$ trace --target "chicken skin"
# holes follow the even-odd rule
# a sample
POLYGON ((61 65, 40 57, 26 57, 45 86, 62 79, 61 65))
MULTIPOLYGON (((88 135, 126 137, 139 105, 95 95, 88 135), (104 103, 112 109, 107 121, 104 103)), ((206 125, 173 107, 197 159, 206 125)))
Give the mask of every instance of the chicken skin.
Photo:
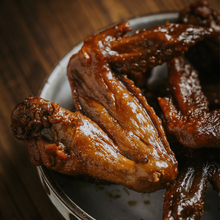
MULTIPOLYGON (((168 143, 160 120, 141 93, 140 89, 135 86, 133 82, 124 75, 129 69, 144 72, 148 68, 148 64, 155 53, 151 52, 147 49, 146 43, 149 44, 147 40, 155 37, 161 43, 158 48, 156 45, 157 41, 152 43, 152 48, 162 49, 172 51, 170 56, 158 56, 157 61, 167 59, 178 54, 182 54, 188 47, 193 45, 198 41, 211 34, 211 30, 184 25, 183 26, 173 25, 161 26, 151 30, 141 32, 130 37, 124 36, 129 29, 126 23, 123 23, 85 39, 84 45, 80 51, 72 56, 69 62, 67 70, 68 77, 71 87, 75 105, 77 110, 81 112, 99 125, 101 129, 105 132, 118 147, 120 153, 127 158, 140 164, 152 166, 152 170, 157 171, 157 175, 152 176, 148 175, 149 178, 155 181, 163 182, 162 178, 167 176, 171 179, 175 178, 177 171, 177 163, 168 143), (143 60, 147 64, 140 65, 143 60)), ((155 191, 166 186, 163 184, 152 184, 148 191, 155 191)))
POLYGON ((199 220, 203 214, 204 208, 205 191, 206 191, 208 181, 210 181, 217 192, 220 193, 219 183, 220 175, 219 171, 220 167, 219 154, 219 150, 215 148, 206 148, 198 149, 193 152, 191 152, 181 146, 177 146, 177 151, 176 155, 179 163, 179 173, 176 180, 172 184, 167 190, 164 199, 163 219, 166 220, 183 220, 181 219, 199 220))
POLYGON ((133 36, 124 36, 130 29, 127 23, 122 23, 117 26, 108 29, 102 32, 85 39, 82 49, 71 57, 68 65, 67 72, 76 108, 99 125, 108 135, 119 148, 122 154, 131 159, 143 163, 152 163, 156 157, 165 160, 166 154, 172 154, 168 143, 160 120, 142 95, 140 89, 136 87, 132 81, 127 78, 123 73, 144 72, 155 65, 182 53, 197 42, 208 36, 215 34, 212 29, 188 25, 168 24, 164 26, 159 26, 155 28, 137 33, 133 36), (151 61, 155 58, 155 62, 151 61))
MULTIPOLYGON (((174 58, 172 57, 177 57, 185 53, 192 46, 206 38, 217 35, 213 28, 206 28, 193 25, 169 23, 165 25, 158 25, 157 27, 146 30, 138 31, 132 36, 118 36, 113 40, 107 43, 107 47, 109 51, 106 55, 106 59, 108 63, 110 63, 111 68, 116 72, 124 73, 129 75, 138 72, 143 72, 174 58)), ((126 29, 124 26, 129 24, 123 23, 117 27, 123 28, 125 33, 126 29)), ((106 38, 105 41, 105 47, 106 45, 106 38)), ((111 32, 111 29, 107 31, 111 32)), ((104 41, 104 35, 103 38, 104 41)))
POLYGON ((36 165, 44 165, 49 168, 64 174, 73 175, 84 174, 120 184, 139 192, 150 193, 169 186, 176 178, 178 171, 178 164, 174 154, 168 142, 160 119, 155 112, 134 82, 143 74, 145 74, 152 68, 186 52, 188 48, 207 37, 215 36, 215 31, 211 28, 182 24, 169 24, 138 32, 131 36, 126 35, 130 29, 129 24, 125 22, 89 37, 85 39, 82 49, 71 57, 67 69, 68 78, 71 88, 76 110, 74 113, 63 108, 56 103, 51 103, 41 98, 35 97, 29 97, 17 106, 12 113, 12 123, 11 127, 14 134, 18 139, 24 140, 27 145, 31 160, 36 165))
POLYGON ((210 27, 214 29, 218 34, 197 44, 196 43, 195 47, 190 48, 186 55, 187 58, 194 66, 199 72, 204 74, 204 82, 210 81, 210 78, 214 78, 211 80, 218 80, 214 75, 219 75, 220 67, 219 69, 220 49, 220 13, 210 7, 208 1, 199 1, 189 5, 189 6, 183 9, 180 14, 179 22, 185 24, 191 24, 200 26, 205 27, 210 27), (212 76, 205 77, 208 71, 212 72, 212 76))
POLYGON ((207 99, 203 93, 200 84, 197 71, 190 66, 182 57, 172 59, 168 62, 169 76, 169 82, 170 86, 173 96, 173 101, 168 98, 159 98, 159 103, 163 111, 165 118, 167 122, 167 129, 171 134, 175 135, 179 142, 183 145, 187 147, 193 148, 212 147, 220 148, 220 111, 219 109, 209 112, 208 103, 207 99), (177 102, 177 107, 175 106, 173 102, 177 102))
POLYGON ((130 79, 134 80, 137 86, 141 87, 146 79, 146 75, 149 76, 149 71, 154 67, 183 54, 191 47, 202 40, 216 35, 216 30, 209 27, 203 27, 187 24, 174 24, 158 25, 157 27, 146 30, 137 31, 133 36, 125 35, 131 30, 128 22, 124 22, 95 35, 87 38, 84 44, 84 51, 89 43, 91 49, 100 51, 105 58, 105 62, 109 64, 114 73, 126 74, 130 79), (100 45, 97 45, 99 41, 100 45))
POLYGON ((43 165, 58 172, 69 175, 85 174, 112 182, 118 183, 139 192, 150 192, 166 186, 175 179, 177 171, 175 159, 171 151, 170 155, 166 152, 154 153, 156 159, 152 160, 150 156, 149 161, 143 160, 149 156, 145 154, 145 158, 138 157, 129 158, 122 154, 120 149, 99 126, 88 118, 77 111, 74 113, 63 108, 58 103, 51 103, 41 98, 31 96, 26 99, 15 108, 12 113, 12 123, 11 127, 14 134, 18 139, 24 140, 27 145, 31 160, 35 165, 43 165))

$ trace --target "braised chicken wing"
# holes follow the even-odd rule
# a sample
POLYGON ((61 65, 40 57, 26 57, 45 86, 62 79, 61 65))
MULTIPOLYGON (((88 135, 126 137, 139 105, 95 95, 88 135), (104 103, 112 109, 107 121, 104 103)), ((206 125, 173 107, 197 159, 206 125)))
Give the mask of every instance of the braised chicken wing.
POLYGON ((32 162, 37 165, 43 164, 48 167, 65 174, 85 174, 121 184, 140 192, 152 192, 166 187, 175 179, 177 172, 177 162, 167 140, 160 120, 142 95, 140 90, 124 74, 139 72, 143 73, 154 66, 184 52, 191 46, 205 37, 211 37, 215 32, 210 28, 204 28, 187 25, 169 24, 146 31, 142 31, 130 37, 125 35, 130 29, 127 22, 87 38, 81 51, 77 54, 72 56, 68 68, 68 77, 71 85, 76 108, 81 112, 73 113, 62 108, 57 104, 47 102, 43 99, 30 97, 16 107, 12 115, 12 129, 16 137, 26 141, 32 162), (120 74, 116 76, 113 71, 120 74))
POLYGON ((177 138, 180 143, 187 147, 193 148, 212 147, 220 147, 220 111, 219 109, 209 112, 208 103, 207 99, 204 95, 201 88, 199 80, 197 71, 190 66, 182 57, 178 57, 180 58, 175 58, 171 61, 168 62, 169 74, 169 81, 170 87, 172 91, 173 97, 173 101, 168 98, 159 98, 159 103, 162 109, 167 122, 167 130, 177 138), (173 104, 177 102, 177 107, 173 104))
POLYGON ((112 54, 105 48, 109 45, 111 40, 120 37, 119 33, 123 33, 124 23, 86 39, 84 44, 81 50, 71 58, 68 67, 68 77, 71 87, 76 108, 100 126, 118 147, 120 153, 127 158, 147 167, 150 166, 153 173, 157 172, 151 176, 152 174, 147 175, 150 182, 145 184, 148 192, 151 192, 166 187, 169 181, 164 182, 163 178, 174 180, 177 173, 177 163, 168 143, 160 120, 142 95, 140 89, 136 87, 132 81, 128 79, 126 75, 115 75, 112 70, 107 58, 112 54), (154 184, 150 184, 153 180, 154 184))
POLYGON ((151 155, 136 155, 134 150, 133 157, 127 158, 121 151, 120 147, 116 145, 104 131, 95 123, 79 112, 72 112, 62 108, 59 104, 50 102, 38 97, 29 97, 17 106, 12 113, 12 123, 11 127, 14 134, 17 138, 25 141, 27 145, 31 160, 36 165, 44 165, 48 168, 52 169, 61 173, 70 175, 85 174, 112 182, 120 184, 139 192, 150 192, 159 188, 164 187, 174 180, 177 172, 177 164, 173 156, 172 152, 153 152, 155 157, 158 156, 159 159, 152 160, 151 155), (149 161, 145 160, 149 158, 149 161))
POLYGON ((215 78, 213 80, 213 81, 217 79, 213 74, 219 75, 220 67, 219 69, 220 51, 220 13, 216 10, 212 9, 207 1, 199 1, 189 5, 189 6, 185 8, 180 12, 180 16, 179 21, 180 23, 198 25, 198 26, 209 27, 213 28, 218 33, 214 36, 199 43, 195 45, 195 47, 190 48, 186 55, 187 59, 194 65, 197 70, 204 74, 204 83, 211 78, 215 78), (212 76, 205 77, 208 71, 212 72, 212 76))
POLYGON ((167 190, 164 198, 163 217, 164 220, 183 220, 181 219, 199 220, 203 214, 204 209, 204 205, 205 193, 207 186, 209 180, 212 183, 215 189, 220 193, 219 182, 220 176, 219 171, 220 167, 219 154, 219 149, 211 148, 205 148, 196 150, 192 153, 178 145, 178 152, 176 154, 179 164, 179 173, 176 180, 172 184, 167 190))
MULTIPOLYGON (((115 37, 107 34, 111 34, 111 28, 108 33, 103 32, 99 37, 95 36, 97 41, 97 38, 102 41, 105 47, 100 49, 109 50, 105 54, 107 63, 109 63, 113 71, 122 73, 130 75, 132 74, 136 74, 136 72, 144 72, 173 58, 181 55, 198 42, 206 38, 217 34, 214 32, 212 28, 205 28, 197 26, 180 24, 171 24, 167 23, 166 25, 160 25, 154 28, 149 29, 136 32, 133 36, 119 36, 115 37), (110 36, 115 38, 110 40, 110 36), (100 39, 101 36, 103 40, 100 39), (106 36, 102 35, 106 34, 106 36)), ((123 23, 115 27, 124 29, 125 33, 128 24, 123 23)), ((116 28, 114 28, 114 32, 118 32, 116 28)))
MULTIPOLYGON (((192 25, 178 24, 174 24, 158 25, 157 27, 146 30, 137 31, 132 37, 125 34, 130 31, 129 22, 118 24, 117 26, 104 31, 96 35, 86 39, 86 42, 90 40, 103 43, 99 48, 107 63, 109 64, 114 73, 126 74, 131 79, 135 81, 136 86, 142 87, 149 76, 150 70, 154 67, 183 54, 191 47, 203 39, 216 35, 215 31, 211 28, 206 28, 192 25)), ((97 50, 98 48, 93 48, 97 50)))

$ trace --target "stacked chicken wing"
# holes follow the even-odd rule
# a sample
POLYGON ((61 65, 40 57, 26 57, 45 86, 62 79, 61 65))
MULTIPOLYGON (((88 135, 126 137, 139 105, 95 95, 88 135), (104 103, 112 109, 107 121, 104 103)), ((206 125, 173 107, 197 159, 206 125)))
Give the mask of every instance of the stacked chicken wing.
MULTIPOLYGON (((187 24, 171 24, 161 25, 151 29, 137 32, 132 36, 126 35, 130 30, 129 23, 125 22, 98 33, 85 39, 84 44, 80 51, 72 56, 67 67, 67 73, 73 96, 76 112, 72 112, 63 108, 57 103, 51 103, 41 98, 29 96, 12 111, 12 131, 17 138, 26 141, 31 160, 36 165, 42 165, 64 174, 73 175, 84 174, 120 184, 139 192, 152 192, 164 188, 168 188, 165 198, 164 213, 164 219, 180 219, 194 216, 190 219, 198 219, 203 209, 204 193, 207 181, 211 181, 215 189, 219 191, 219 177, 220 173, 218 151, 220 143, 220 110, 209 111, 207 98, 202 92, 198 74, 181 56, 191 47, 204 40, 215 39, 220 31, 213 22, 202 26, 198 23, 189 24, 191 19, 187 19, 187 24), (169 72, 168 82, 172 97, 159 98, 159 103, 164 113, 166 123, 165 127, 153 108, 148 103, 138 86, 144 85, 141 81, 148 78, 150 69, 165 62, 168 62, 169 72), (191 186, 191 190, 198 194, 198 199, 193 199, 193 208, 186 202, 182 203, 194 197, 184 189, 188 187, 185 177, 190 172, 194 182, 191 186), (175 136, 172 151, 166 131, 175 136), (191 152, 186 148, 205 148, 191 152), (195 157, 201 158, 198 163, 193 162, 195 157), (179 192, 185 192, 182 198, 179 192), (179 212, 180 205, 184 211, 179 212), (202 191, 197 192, 202 186, 202 191)), ((191 12, 187 11, 188 18, 191 12)))

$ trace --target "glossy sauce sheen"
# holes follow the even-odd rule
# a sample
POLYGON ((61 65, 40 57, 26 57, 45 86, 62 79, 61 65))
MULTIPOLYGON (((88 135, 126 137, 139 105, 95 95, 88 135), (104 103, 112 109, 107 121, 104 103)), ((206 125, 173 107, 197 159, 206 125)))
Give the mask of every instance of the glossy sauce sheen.
MULTIPOLYGON (((210 27, 214 29, 218 34, 210 38, 198 43, 195 47, 190 48, 189 52, 186 55, 187 59, 192 63, 197 70, 205 75, 209 72, 209 77, 211 78, 215 75, 219 75, 220 67, 219 62, 220 46, 219 48, 220 42, 220 12, 215 9, 211 9, 207 1, 198 1, 183 9, 180 13, 180 17, 179 21, 180 23, 197 25, 205 27, 210 27)), ((215 80, 219 81, 219 77, 215 80)))
POLYGON ((12 129, 16 137, 25 140, 33 163, 37 165, 44 165, 61 173, 73 175, 78 174, 85 174, 102 179, 124 185, 139 192, 152 192, 169 186, 175 179, 178 171, 176 158, 170 147, 160 120, 141 93, 140 89, 124 74, 131 66, 131 75, 138 71, 143 75, 147 69, 183 53, 191 46, 205 38, 215 34, 211 28, 205 28, 188 25, 168 24, 138 33, 130 37, 125 35, 130 29, 127 23, 123 23, 86 39, 82 48, 79 52, 71 57, 68 67, 68 76, 77 112, 73 113, 60 107, 57 103, 51 103, 40 98, 29 97, 22 103, 15 108, 12 114, 12 129))
POLYGON ((210 181, 217 192, 220 193, 220 187, 219 183, 220 175, 219 171, 220 167, 219 158, 219 153, 218 149, 203 148, 191 153, 182 147, 177 145, 178 152, 176 154, 179 164, 179 173, 177 178, 174 182, 168 189, 165 195, 164 205, 163 220, 188 219, 199 220, 202 215, 204 211, 204 205, 205 193, 207 186, 208 181, 210 181))
MULTIPOLYGON (((51 103, 43 99, 36 97, 28 97, 24 102, 19 104, 14 110, 12 114, 12 130, 17 138, 25 141, 27 145, 31 160, 36 165, 44 165, 48 168, 52 169, 61 173, 70 175, 85 174, 112 182, 118 183, 138 191, 144 192, 150 190, 145 186, 149 181, 156 185, 161 184, 160 177, 160 173, 152 169, 151 164, 148 168, 145 161, 141 162, 137 162, 127 158, 120 153, 118 148, 103 130, 95 123, 85 116, 78 112, 73 113, 61 107, 56 103, 51 103)), ((158 162, 159 171, 163 168, 163 162, 160 166, 158 162)))
POLYGON ((115 39, 110 40, 111 38, 105 41, 102 51, 107 63, 109 63, 114 73, 127 74, 129 78, 135 81, 135 84, 141 87, 146 81, 149 76, 146 72, 151 70, 154 67, 181 55, 185 53, 189 48, 205 38, 215 35, 214 31, 210 28, 205 28, 197 26, 188 25, 172 24, 167 23, 167 24, 163 26, 159 26, 146 30, 137 31, 133 36, 126 36, 125 33, 129 31, 127 22, 119 25, 117 29, 120 29, 119 26, 124 26, 121 36, 115 39))
POLYGON ((133 81, 129 80, 124 74, 130 69, 144 73, 146 69, 158 64, 157 62, 152 62, 152 58, 156 60, 160 63, 178 54, 182 54, 188 47, 193 45, 198 41, 213 34, 211 29, 207 29, 185 25, 170 25, 158 27, 154 29, 141 32, 131 37, 125 36, 126 32, 130 30, 127 23, 123 23, 86 39, 81 51, 71 57, 68 67, 68 78, 71 86, 76 108, 99 125, 103 130, 112 140, 115 143, 120 154, 136 163, 143 168, 143 177, 135 187, 137 191, 150 192, 166 187, 172 179, 174 179, 177 173, 177 164, 174 155, 169 146, 160 120, 142 95, 140 89, 135 86, 133 81), (158 49, 169 50, 169 56, 162 56, 158 49), (112 70, 114 70, 121 75, 115 75, 112 70), (156 40, 149 43, 148 38, 156 40), (154 50, 158 50, 157 55, 154 50), (154 64, 149 66, 149 62, 154 64))
POLYGON ((187 147, 193 148, 212 147, 220 148, 220 111, 219 109, 209 112, 208 103, 207 99, 204 95, 199 81, 198 74, 183 58, 179 57, 174 59, 168 63, 169 69, 169 81, 170 87, 172 91, 174 99, 177 103, 177 109, 174 105, 172 101, 167 98, 158 99, 167 121, 167 128, 170 133, 174 134, 181 144, 187 147))

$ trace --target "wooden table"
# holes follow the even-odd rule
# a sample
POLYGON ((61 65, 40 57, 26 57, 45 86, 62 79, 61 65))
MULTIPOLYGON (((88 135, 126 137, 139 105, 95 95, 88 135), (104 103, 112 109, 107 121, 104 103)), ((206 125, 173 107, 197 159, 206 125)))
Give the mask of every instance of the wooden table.
MULTIPOLYGON (((193 0, 100 0, 49 0, 45 1, 39 0, 0 0, 0 101, 1 105, 0 112, 0 193, 0 219, 29 219, 33 220, 48 219, 58 220, 63 219, 56 209, 50 201, 41 185, 36 169, 30 162, 28 153, 24 143, 14 138, 10 129, 10 115, 15 105, 31 94, 37 95, 45 79, 50 73, 56 65, 76 44, 95 31, 113 23, 141 15, 169 11, 177 11, 190 4, 193 0)), ((219 0, 210 0, 209 2, 212 8, 219 9, 219 0)))

